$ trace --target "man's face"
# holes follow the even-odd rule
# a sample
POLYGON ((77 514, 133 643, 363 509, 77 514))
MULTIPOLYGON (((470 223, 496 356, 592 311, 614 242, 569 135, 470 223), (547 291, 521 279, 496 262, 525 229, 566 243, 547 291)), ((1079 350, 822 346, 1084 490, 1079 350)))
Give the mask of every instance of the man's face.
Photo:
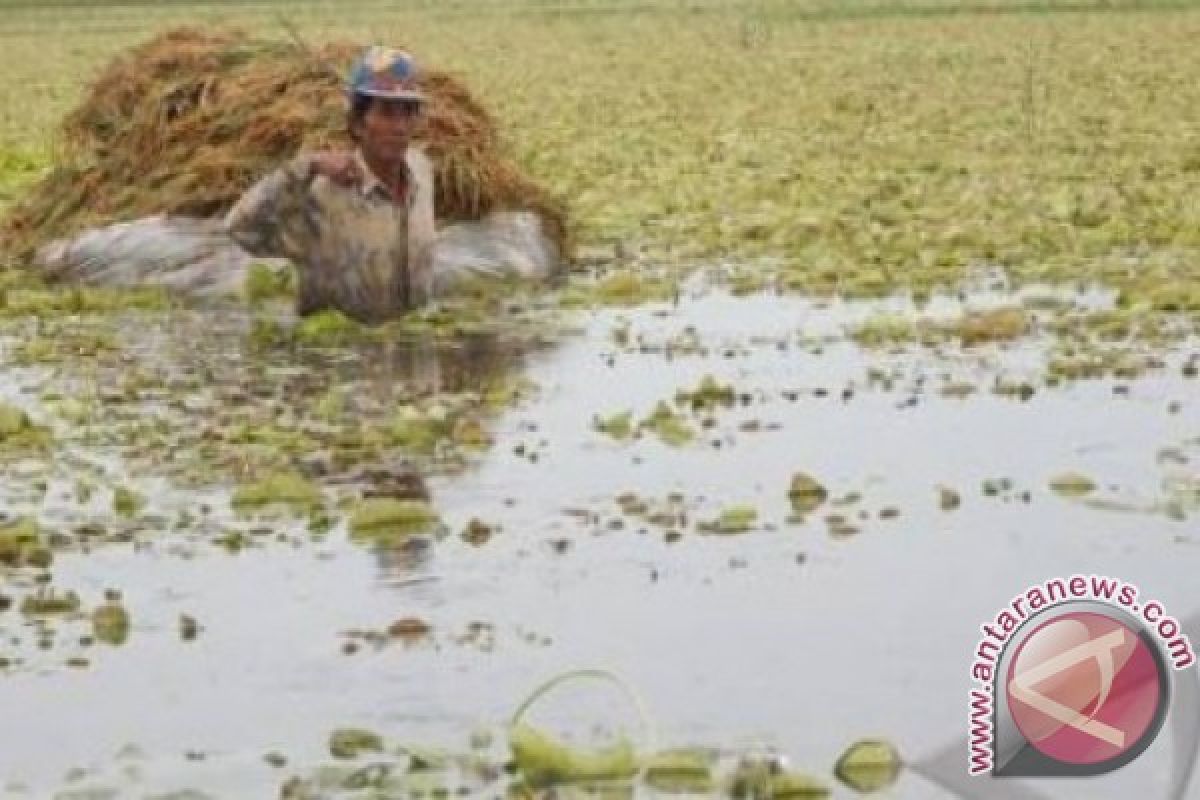
POLYGON ((421 111, 421 103, 411 100, 373 98, 359 125, 359 144, 368 157, 381 161, 392 161, 402 157, 408 145, 421 111))

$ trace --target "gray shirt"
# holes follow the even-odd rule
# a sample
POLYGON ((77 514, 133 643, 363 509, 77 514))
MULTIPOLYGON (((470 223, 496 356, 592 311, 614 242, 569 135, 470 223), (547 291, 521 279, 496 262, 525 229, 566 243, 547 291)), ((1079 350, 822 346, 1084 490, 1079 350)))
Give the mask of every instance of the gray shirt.
POLYGON ((379 322, 428 300, 431 285, 430 264, 434 236, 432 167, 426 155, 411 148, 407 154, 408 192, 404 203, 396 203, 358 155, 359 167, 366 180, 354 187, 339 186, 324 176, 313 176, 310 156, 300 156, 259 182, 245 193, 225 219, 227 230, 243 249, 259 257, 284 257, 296 264, 299 280, 296 310, 302 314, 333 307, 365 322, 379 322))

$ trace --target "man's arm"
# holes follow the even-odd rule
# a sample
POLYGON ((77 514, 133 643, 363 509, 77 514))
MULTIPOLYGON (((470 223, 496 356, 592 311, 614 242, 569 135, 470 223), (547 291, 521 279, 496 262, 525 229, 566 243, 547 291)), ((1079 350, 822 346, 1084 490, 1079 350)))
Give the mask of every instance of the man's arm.
POLYGON ((227 215, 225 223, 226 230, 243 249, 255 256, 295 258, 303 249, 304 242, 317 234, 317 225, 311 206, 307 203, 309 187, 316 176, 324 176, 339 186, 354 186, 361 182, 362 176, 352 154, 340 152, 323 152, 297 157, 247 190, 227 215))

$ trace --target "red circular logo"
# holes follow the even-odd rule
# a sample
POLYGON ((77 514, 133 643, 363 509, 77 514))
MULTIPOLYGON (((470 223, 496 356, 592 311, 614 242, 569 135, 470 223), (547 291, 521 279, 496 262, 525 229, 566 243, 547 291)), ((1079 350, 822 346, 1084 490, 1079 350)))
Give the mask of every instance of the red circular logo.
POLYGON ((1021 644, 1009 666, 1005 689, 1012 719, 1024 738, 1044 756, 1071 765, 1092 765, 1110 761, 1149 743, 1143 740, 1156 734, 1166 679, 1160 663, 1137 630, 1104 614, 1080 611, 1063 614, 1037 627, 1021 644))

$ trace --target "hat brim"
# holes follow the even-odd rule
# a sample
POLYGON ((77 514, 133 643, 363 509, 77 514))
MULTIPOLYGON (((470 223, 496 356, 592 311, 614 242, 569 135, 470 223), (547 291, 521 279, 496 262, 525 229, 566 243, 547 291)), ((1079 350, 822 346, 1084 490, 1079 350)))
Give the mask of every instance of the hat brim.
POLYGON ((424 93, 410 89, 402 90, 354 89, 349 92, 352 95, 356 95, 384 99, 404 100, 422 103, 427 102, 427 97, 424 93))

